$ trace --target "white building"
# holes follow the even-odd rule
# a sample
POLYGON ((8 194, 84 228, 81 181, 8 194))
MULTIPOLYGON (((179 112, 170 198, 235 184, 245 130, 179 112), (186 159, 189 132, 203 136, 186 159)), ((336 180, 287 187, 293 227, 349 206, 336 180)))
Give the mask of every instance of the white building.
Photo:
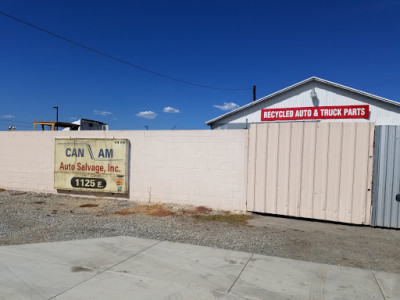
POLYGON ((257 100, 211 120, 205 123, 213 129, 241 129, 248 128, 249 124, 254 123, 287 121, 314 121, 329 122, 336 121, 345 122, 349 121, 366 122, 374 122, 378 125, 400 125, 400 103, 392 100, 387 99, 339 84, 315 77, 312 77, 257 100))
MULTIPOLYGON (((79 131, 84 130, 109 130, 109 128, 108 124, 98 121, 86 119, 80 119, 71 123, 79 125, 78 129, 75 129, 79 131)), ((65 128, 64 131, 68 131, 72 129, 69 128, 65 128)))

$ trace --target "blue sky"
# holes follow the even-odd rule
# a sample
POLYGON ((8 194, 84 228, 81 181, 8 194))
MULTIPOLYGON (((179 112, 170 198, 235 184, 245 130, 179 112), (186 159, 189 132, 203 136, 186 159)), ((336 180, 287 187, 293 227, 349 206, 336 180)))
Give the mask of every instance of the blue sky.
POLYGON ((55 120, 55 106, 59 106, 59 121, 71 122, 79 118, 100 120, 110 124, 110 129, 122 130, 167 129, 207 129, 204 122, 222 114, 236 105, 244 105, 252 100, 252 86, 257 85, 257 99, 312 76, 316 76, 400 102, 400 0, 362 1, 158 1, 32 1, 2 0, 0 10, 77 42, 151 70, 187 81, 223 88, 248 88, 248 90, 234 91, 207 89, 180 83, 141 71, 70 44, 0 15, 0 130, 6 130, 10 124, 21 130, 32 130, 33 120, 55 120))

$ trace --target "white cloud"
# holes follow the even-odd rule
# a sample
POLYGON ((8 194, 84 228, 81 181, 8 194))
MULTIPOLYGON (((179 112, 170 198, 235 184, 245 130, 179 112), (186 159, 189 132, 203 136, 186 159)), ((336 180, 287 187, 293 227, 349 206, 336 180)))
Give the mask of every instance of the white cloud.
POLYGON ((140 112, 135 116, 142 117, 148 119, 155 119, 157 116, 157 114, 151 111, 142 111, 144 112, 140 112))
POLYGON ((172 107, 165 107, 163 110, 163 112, 168 113, 180 113, 180 110, 176 109, 172 107))
POLYGON ((94 114, 103 116, 110 115, 113 113, 111 112, 105 111, 95 110, 94 109, 94 114))
POLYGON ((11 119, 15 118, 15 115, 7 114, 9 115, 3 115, 2 118, 5 119, 11 119))
POLYGON ((214 105, 214 107, 215 107, 222 110, 227 111, 233 110, 239 107, 239 105, 235 103, 231 102, 224 102, 224 105, 214 105))

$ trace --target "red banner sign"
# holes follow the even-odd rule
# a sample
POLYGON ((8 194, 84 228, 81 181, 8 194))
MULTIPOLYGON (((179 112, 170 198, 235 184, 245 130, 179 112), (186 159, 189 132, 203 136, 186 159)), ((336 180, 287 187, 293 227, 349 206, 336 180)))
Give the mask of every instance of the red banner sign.
POLYGON ((273 121, 296 120, 338 119, 369 119, 369 105, 352 105, 350 106, 332 106, 310 107, 283 108, 271 109, 261 109, 261 121, 273 121))

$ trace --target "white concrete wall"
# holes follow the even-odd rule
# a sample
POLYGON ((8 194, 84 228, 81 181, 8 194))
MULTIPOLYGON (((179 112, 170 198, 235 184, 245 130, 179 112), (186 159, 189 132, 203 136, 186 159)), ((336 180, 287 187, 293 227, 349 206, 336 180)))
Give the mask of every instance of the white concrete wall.
POLYGON ((0 188, 53 193, 58 193, 53 187, 54 181, 54 138, 125 138, 130 140, 131 145, 130 162, 129 199, 142 202, 159 202, 198 205, 202 205, 217 209, 235 210, 246 211, 247 156, 248 131, 104 131, 56 132, 45 131, 27 132, 0 132, 0 188))
POLYGON ((360 105, 370 105, 370 119, 352 119, 322 120, 320 122, 373 122, 377 125, 400 125, 400 107, 381 101, 332 86, 319 82, 313 81, 278 95, 268 100, 264 101, 221 119, 215 122, 215 128, 220 124, 246 123, 246 118, 248 123, 257 123, 261 122, 261 110, 264 109, 302 107, 327 106, 360 105), (318 100, 316 101, 311 99, 310 92, 314 87, 318 100))

